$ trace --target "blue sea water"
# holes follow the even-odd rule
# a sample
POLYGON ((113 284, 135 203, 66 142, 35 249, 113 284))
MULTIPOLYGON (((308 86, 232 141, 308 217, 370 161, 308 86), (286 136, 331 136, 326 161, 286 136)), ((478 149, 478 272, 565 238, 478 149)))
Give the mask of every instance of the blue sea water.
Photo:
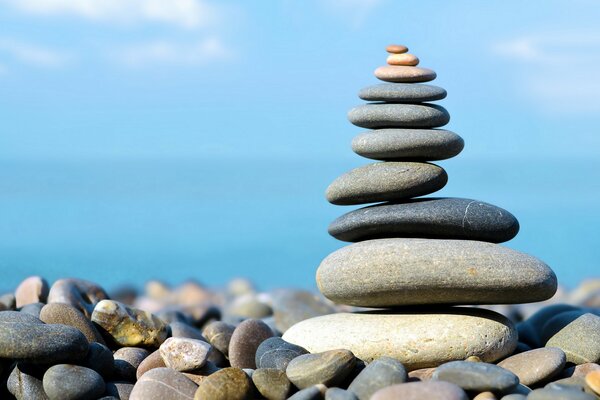
MULTIPOLYGON (((326 227, 332 219, 353 208, 329 205, 324 198, 324 189, 337 175, 366 162, 357 157, 337 160, 300 157, 296 159, 193 159, 0 161, 0 266, 3 274, 0 289, 9 290, 27 275, 40 274, 51 280, 67 276, 91 279, 110 289, 126 282, 141 286, 148 278, 159 278, 176 285, 189 277, 210 285, 222 285, 235 276, 246 276, 254 280, 260 288, 291 287, 315 288, 314 273, 321 259, 344 244, 328 236, 326 227)), ((438 195, 474 198, 501 206, 516 215, 522 225, 519 235, 505 245, 538 256, 553 268, 562 284, 572 288, 584 277, 599 276, 600 183, 597 177, 600 161, 584 159, 479 159, 458 157, 441 163, 449 174, 449 183, 438 195)))

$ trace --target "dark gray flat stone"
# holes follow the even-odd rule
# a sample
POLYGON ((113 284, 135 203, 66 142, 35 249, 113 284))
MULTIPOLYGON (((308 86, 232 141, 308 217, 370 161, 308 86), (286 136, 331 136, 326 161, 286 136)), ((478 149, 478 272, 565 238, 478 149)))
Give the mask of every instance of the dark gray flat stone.
POLYGON ((446 109, 440 106, 432 104, 425 105, 388 103, 375 103, 358 106, 350 110, 348 114, 348 118, 352 124, 365 128, 431 128, 440 127, 447 124, 450 120, 450 116, 446 109))
POLYGON ((403 365, 398 361, 390 357, 381 357, 367 365, 352 382, 348 387, 348 391, 354 393, 359 400, 369 400, 375 392, 385 387, 406 382, 408 378, 407 372, 403 365))
POLYGON ((352 242, 370 239, 397 237, 418 237, 423 238, 476 240, 497 243, 507 241, 515 237, 519 229, 519 224, 516 218, 506 210, 484 202, 469 199, 455 198, 427 198, 411 200, 397 204, 386 204, 367 207, 356 210, 343 215, 332 222, 329 227, 329 233, 337 239, 352 242))
POLYGON ((289 343, 279 337, 271 337, 262 342, 259 346, 256 352, 255 360, 257 368, 268 369, 278 369, 284 371, 291 360, 301 355, 309 353, 308 351, 300 346, 289 343))
POLYGON ((73 400, 94 399, 99 397, 105 392, 105 383, 101 376, 95 371, 91 369, 75 365, 63 364, 58 364, 49 368, 44 375, 43 380, 43 387, 45 392, 50 400, 73 400))
POLYGON ((379 101, 405 103, 417 103, 444 99, 447 94, 446 90, 440 87, 432 85, 412 83, 385 83, 362 88, 358 95, 362 99, 368 101, 379 101))
POLYGON ((506 392, 516 388, 519 383, 519 379, 516 375, 509 371, 493 364, 478 362, 454 361, 439 366, 433 374, 432 379, 444 381, 453 383, 465 390, 481 392, 485 391, 506 392))

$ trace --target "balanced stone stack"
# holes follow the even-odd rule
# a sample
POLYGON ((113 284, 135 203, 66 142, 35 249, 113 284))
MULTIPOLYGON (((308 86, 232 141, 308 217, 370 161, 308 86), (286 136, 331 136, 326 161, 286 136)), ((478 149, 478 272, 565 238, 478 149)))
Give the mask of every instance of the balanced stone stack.
POLYGON ((517 332, 512 322, 500 314, 478 307, 452 307, 459 305, 485 305, 527 303, 545 300, 553 296, 557 288, 557 280, 552 270, 539 259, 496 244, 512 239, 519 230, 518 220, 506 210, 481 201, 461 198, 415 198, 436 192, 446 185, 448 178, 443 168, 430 162, 454 157, 463 150, 464 140, 452 131, 437 129, 451 120, 446 109, 430 102, 446 98, 444 88, 422 83, 435 80, 436 72, 418 66, 419 58, 407 53, 406 46, 394 45, 388 47, 388 65, 376 69, 375 76, 386 83, 364 88, 359 93, 360 98, 369 102, 349 111, 349 120, 356 126, 371 129, 353 138, 352 147, 358 155, 379 161, 352 170, 336 179, 328 188, 326 194, 328 201, 337 205, 377 204, 354 210, 336 219, 329 227, 330 234, 343 241, 356 242, 329 255, 321 264, 317 272, 317 284, 323 295, 338 304, 375 308, 380 310, 325 315, 300 322, 285 332, 283 339, 305 348, 312 353, 342 348, 350 350, 367 363, 383 356, 394 357, 410 370, 437 366, 443 363, 475 356, 485 362, 493 362, 513 353, 517 344, 517 332))

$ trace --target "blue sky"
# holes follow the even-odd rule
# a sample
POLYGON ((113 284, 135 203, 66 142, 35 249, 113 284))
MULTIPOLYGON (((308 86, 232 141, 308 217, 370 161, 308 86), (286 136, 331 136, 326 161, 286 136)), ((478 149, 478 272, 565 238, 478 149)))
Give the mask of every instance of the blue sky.
MULTIPOLYGON (((219 166, 229 163, 297 163, 287 169, 256 167, 269 183, 289 179, 280 175, 309 166, 315 178, 301 182, 309 202, 285 198, 288 185, 253 192, 255 207, 215 197, 208 204, 222 211, 228 206, 256 211, 254 218, 236 214, 237 227, 266 243, 278 226, 289 243, 301 243, 314 228, 320 231, 309 243, 326 243, 307 256, 296 246, 277 254, 294 260, 308 270, 339 244, 324 238, 327 222, 348 209, 328 207, 321 195, 326 184, 342 171, 367 162, 350 153, 350 138, 361 131, 346 121, 347 110, 361 101, 355 95, 361 87, 377 83, 371 72, 385 62, 385 45, 395 42, 406 44, 422 63, 438 72, 436 83, 450 93, 442 103, 453 117, 447 128, 462 135, 467 145, 461 155, 447 164, 452 186, 446 194, 478 196, 487 195, 486 201, 499 200, 519 217, 541 224, 538 229, 525 226, 519 248, 562 265, 574 260, 580 272, 597 258, 595 230, 581 221, 597 221, 600 103, 597 98, 600 88, 600 5, 595 1, 439 1, 343 0, 277 1, 141 0, 0 0, 0 161, 5 164, 4 205, 12 214, 0 235, 16 264, 26 266, 40 262, 27 258, 52 240, 102 252, 101 242, 117 255, 129 238, 137 238, 140 249, 165 242, 158 219, 176 218, 163 209, 171 203, 158 203, 127 223, 122 217, 162 196, 151 177, 163 162, 215 162, 211 180, 243 197, 262 176, 237 174, 219 166), (77 162, 120 174, 114 164, 141 161, 155 166, 124 174, 117 183, 107 178, 93 191, 83 183, 93 175, 78 173, 77 162), (264 221, 266 207, 272 209, 284 197, 298 219, 312 221, 301 234, 273 219, 260 233, 248 228, 264 221), (560 248, 560 228, 543 220, 540 210, 555 210, 547 219, 561 222, 573 248, 560 248), (34 200, 54 197, 58 192, 65 196, 53 210, 34 200), (45 181, 43 171, 50 162, 75 163, 58 169, 45 181), (134 188, 141 202, 123 206, 123 200, 134 188), (91 202, 100 187, 109 199, 103 204, 91 202), (492 177, 468 171, 483 162, 492 177), (563 211, 575 204, 578 221, 566 218, 563 211), (543 234, 557 237, 545 245, 543 234), (317 178, 319 162, 327 166, 317 178), (584 240, 571 239, 580 232, 584 240), (268 207, 257 205, 264 198, 268 207)), ((202 233, 176 227, 170 241, 180 243, 182 255, 188 246, 203 247, 188 236, 202 233)), ((162 177, 181 207, 194 205, 181 199, 194 195, 162 177)), ((56 265, 72 265, 67 247, 51 261, 56 265)), ((270 264, 265 254, 256 256, 255 264, 270 264)), ((252 247, 252 243, 239 241, 232 249, 252 247)), ((127 259, 143 264, 138 252, 127 259)), ((307 281, 311 273, 302 273, 296 278, 307 281)), ((201 176, 192 185, 202 184, 201 176)))

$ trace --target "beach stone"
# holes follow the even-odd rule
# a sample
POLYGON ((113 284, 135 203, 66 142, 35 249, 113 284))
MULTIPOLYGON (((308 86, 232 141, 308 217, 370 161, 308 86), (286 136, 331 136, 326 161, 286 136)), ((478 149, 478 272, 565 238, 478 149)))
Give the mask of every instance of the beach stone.
POLYGON ((202 400, 206 399, 217 400, 241 400, 246 399, 250 395, 252 388, 250 383, 250 379, 242 369, 236 368, 225 368, 210 375, 203 380, 195 393, 194 400, 202 400))
POLYGON ((485 392, 478 393, 474 398, 473 396, 473 400, 497 400, 497 398, 494 394, 493 392, 487 391, 485 392))
POLYGON ((221 321, 215 321, 206 326, 203 331, 203 334, 210 344, 226 356, 228 355, 231 338, 235 329, 235 326, 221 321))
POLYGON ((40 319, 47 324, 62 324, 72 326, 80 330, 88 340, 90 343, 95 342, 105 344, 104 339, 90 320, 80 311, 72 305, 64 303, 51 303, 45 305, 40 312, 40 319))
POLYGON ((581 377, 585 378, 587 374, 593 371, 600 371, 600 365, 595 363, 585 363, 583 364, 575 365, 565 369, 561 374, 561 377, 581 377))
POLYGON ((41 325, 45 324, 39 318, 28 313, 17 311, 13 311, 10 310, 6 311, 0 311, 0 324, 5 323, 9 324, 12 323, 33 324, 37 324, 41 325))
POLYGON ((392 44, 393 45, 389 45, 385 48, 388 53, 397 54, 405 53, 409 50, 408 49, 406 46, 402 45, 392 44))
POLYGON ((567 304, 557 303, 559 304, 552 304, 541 308, 532 314, 524 321, 520 322, 517 326, 520 340, 534 348, 543 347, 545 340, 542 344, 542 340, 541 336, 544 325, 555 316, 563 312, 568 311, 579 310, 578 307, 567 304))
POLYGON ((0 322, 0 358, 16 359, 39 363, 56 363, 81 360, 85 357, 88 350, 88 341, 78 329, 64 325, 44 324, 40 321, 39 323, 7 322, 0 322))
POLYGON ((595 394, 600 395, 600 371, 596 370, 598 371, 592 371, 588 373, 585 377, 585 381, 588 386, 595 394))
POLYGON ((201 331, 197 327, 192 326, 188 323, 182 322, 171 322, 169 325, 169 329, 171 333, 170 337, 187 338, 201 340, 207 343, 207 339, 203 336, 201 331))
POLYGON ((270 306, 259 300, 255 294, 248 294, 235 298, 233 302, 227 307, 226 314, 230 316, 247 319, 250 318, 258 319, 267 317, 272 314, 272 310, 270 306))
POLYGON ((155 350, 155 351, 151 353, 145 358, 141 362, 138 366, 136 372, 136 379, 139 380, 144 373, 152 369, 157 368, 165 368, 166 366, 162 357, 159 350, 155 350))
POLYGON ((318 384, 323 384, 326 386, 336 386, 343 381, 354 368, 356 359, 352 352, 347 350, 338 349, 312 354, 307 354, 299 356, 290 361, 286 369, 286 373, 290 381, 298 388, 303 389, 318 384))
POLYGON ((527 398, 527 396, 522 394, 509 394, 502 397, 501 400, 526 400, 527 398))
POLYGON ((24 314, 28 314, 33 316, 37 318, 39 318, 41 310, 45 305, 44 303, 30 303, 20 308, 20 312, 24 314))
POLYGON ((447 159, 455 156, 461 152, 464 146, 464 141, 459 135, 447 130, 437 129, 379 129, 364 132, 356 136, 352 141, 352 148, 354 152, 364 157, 377 160, 392 161, 431 161, 447 159))
POLYGON ((435 192, 443 188, 447 182, 448 176, 442 168, 434 164, 415 162, 380 162, 366 165, 356 168, 342 175, 333 181, 326 190, 326 198, 330 203, 338 205, 350 205, 389 201, 398 201, 435 192))
POLYGON ((518 233, 519 224, 516 218, 507 211, 487 203, 475 200, 456 198, 427 198, 411 200, 401 203, 390 203, 362 208, 343 215, 332 222, 329 227, 329 233, 337 239, 352 242, 381 238, 400 237, 411 237, 445 239, 460 239, 484 241, 498 243, 510 240, 518 233))
POLYGON ((287 399, 290 400, 322 400, 327 390, 328 390, 326 386, 322 384, 318 384, 313 386, 300 390, 287 399))
POLYGON ((546 384, 544 388, 554 390, 559 390, 580 391, 578 392, 584 391, 587 387, 585 380, 585 378, 577 377, 568 377, 570 378, 565 378, 554 381, 546 384))
POLYGON ((542 343, 547 343, 548 340, 557 333, 569 324, 586 313, 585 310, 580 309, 576 310, 562 312, 554 316, 547 321, 543 326, 539 334, 542 343))
POLYGON ((104 378, 108 378, 112 377, 114 370, 114 359, 113 352, 108 347, 103 344, 95 342, 89 343, 89 349, 84 359, 77 364, 94 370, 100 374, 104 378))
POLYGON ((38 400, 47 400, 48 398, 44 391, 41 377, 37 371, 29 371, 31 367, 22 363, 17 363, 8 377, 7 386, 8 391, 18 400, 29 400, 33 399, 38 400))
POLYGON ((511 356, 498 363, 499 366, 514 373, 519 379, 520 383, 529 386, 546 381, 557 375, 564 367, 566 362, 566 357, 563 351, 557 348, 549 347, 531 350, 511 356))
POLYGON ((94 399, 99 397, 104 393, 105 387, 105 383, 101 376, 95 371, 88 368, 75 365, 63 364, 59 364, 51 367, 47 370, 43 377, 43 387, 46 394, 50 400, 81 400, 94 399))
POLYGON ((417 82, 426 82, 434 80, 437 75, 432 69, 410 66, 386 65, 378 68, 374 71, 374 75, 380 80, 388 82, 398 82, 402 83, 417 82))
POLYGON ((309 353, 308 351, 300 346, 289 343, 279 337, 272 337, 263 341, 258 347, 256 352, 255 361, 257 368, 286 370, 287 366, 291 360, 301 355, 309 353))
POLYGON ((408 374, 409 380, 413 381, 416 380, 423 381, 427 381, 431 380, 433 373, 435 370, 435 368, 420 368, 422 369, 417 369, 409 372, 408 374))
POLYGON ((330 314, 337 311, 330 304, 326 303, 321 296, 308 291, 291 289, 279 291, 273 294, 273 301, 274 319, 275 325, 280 332, 284 332, 295 324, 303 320, 322 315, 330 314))
POLYGON ((348 349, 366 363, 384 356, 393 358, 401 362, 409 371, 422 368, 433 367, 449 361, 462 360, 472 355, 476 355, 486 362, 492 362, 511 354, 517 343, 517 336, 513 323, 502 315, 486 310, 460 307, 462 308, 439 308, 435 310, 419 309, 412 311, 397 312, 389 311, 377 311, 357 313, 340 313, 318 317, 298 323, 283 335, 284 340, 302 346, 312 353, 341 348, 348 349))
POLYGON ((232 367, 241 368, 249 368, 256 369, 255 357, 257 349, 263 341, 273 336, 272 330, 262 321, 254 319, 247 319, 237 326, 232 335, 229 347, 229 359, 232 367))
POLYGON ((50 288, 47 301, 49 303, 66 303, 73 306, 83 313, 86 317, 90 317, 96 304, 102 300, 108 299, 107 293, 99 286, 92 282, 80 279, 74 279, 70 278, 57 280, 50 288))
POLYGON ((337 303, 365 307, 383 307, 425 304, 481 304, 522 303, 546 300, 556 292, 557 284, 556 276, 548 266, 536 258, 499 245, 478 241, 410 239, 394 238, 372 240, 351 244, 332 253, 322 261, 318 269, 316 278, 319 289, 324 296, 337 303))
POLYGON ((357 400, 358 398, 351 392, 340 388, 334 387, 330 388, 328 388, 325 394, 325 400, 357 400))
POLYGON ((282 400, 287 399, 292 389, 291 383, 287 377, 285 372, 279 369, 269 368, 257 368, 252 375, 252 380, 259 393, 265 398, 269 400, 282 400))
POLYGON ((591 313, 587 313, 574 320, 553 336, 546 344, 547 347, 557 347, 564 351, 568 362, 575 364, 591 363, 596 363, 600 362, 600 317, 591 313))
POLYGON ((1 295, 0 296, 0 311, 13 310, 17 309, 16 308, 16 299, 13 293, 6 293, 1 295))
POLYGON ((125 400, 129 399, 134 386, 134 384, 129 382, 106 382, 105 387, 105 395, 114 397, 115 399, 125 400))
POLYGON ((92 321, 102 328, 112 339, 117 344, 123 346, 129 346, 158 347, 167 337, 167 324, 151 313, 130 307, 112 300, 103 300, 98 303, 94 309, 91 317, 92 321))
POLYGON ((446 109, 441 106, 433 104, 412 104, 390 103, 370 103, 355 107, 348 112, 348 118, 351 123, 360 127, 373 129, 382 128, 433 128, 440 127, 447 124, 450 120, 450 116, 446 109))
POLYGON ((192 400, 196 391, 198 386, 191 380, 181 373, 169 368, 155 368, 145 373, 135 384, 129 398, 131 400, 192 400))
POLYGON ((371 400, 395 400, 399 399, 406 400, 468 400, 466 393, 458 386, 452 383, 440 381, 429 381, 425 382, 412 382, 393 385, 379 390, 371 398, 371 400))
POLYGON ((179 338, 171 337, 161 344, 159 350, 164 362, 166 366, 181 372, 188 371, 192 371, 201 368, 207 361, 211 348, 210 344, 201 340, 186 338, 179 338))
POLYGON ((386 62, 390 65, 413 66, 419 65, 419 58, 412 54, 404 53, 402 54, 390 54, 387 58, 386 62))
POLYGON ((476 363, 463 361, 453 361, 442 365, 437 368, 432 377, 433 380, 439 380, 453 383, 465 390, 481 392, 486 391, 508 392, 517 387, 519 380, 517 376, 509 371, 496 365, 483 362, 476 363))
POLYGON ((20 308, 28 304, 35 303, 46 303, 49 291, 49 286, 47 281, 43 278, 39 276, 32 276, 27 278, 19 284, 15 291, 15 297, 16 307, 20 308))
POLYGON ((137 369, 143 360, 151 354, 146 349, 133 347, 123 347, 114 352, 113 356, 114 358, 114 375, 116 379, 134 383, 136 380, 137 369))
POLYGON ((445 98, 447 94, 446 90, 440 87, 432 85, 420 84, 410 83, 412 84, 402 83, 384 83, 365 87, 359 91, 358 95, 362 100, 377 102, 402 103, 417 103, 440 100, 445 98))
POLYGON ((390 357, 382 357, 375 360, 366 366, 352 382, 347 390, 354 393, 359 400, 369 400, 373 394, 382 388, 396 384, 405 383, 408 378, 406 370, 400 362, 390 357))
POLYGON ((595 396, 590 394, 579 391, 571 390, 556 390, 544 388, 534 390, 527 396, 527 400, 595 400, 595 396))

